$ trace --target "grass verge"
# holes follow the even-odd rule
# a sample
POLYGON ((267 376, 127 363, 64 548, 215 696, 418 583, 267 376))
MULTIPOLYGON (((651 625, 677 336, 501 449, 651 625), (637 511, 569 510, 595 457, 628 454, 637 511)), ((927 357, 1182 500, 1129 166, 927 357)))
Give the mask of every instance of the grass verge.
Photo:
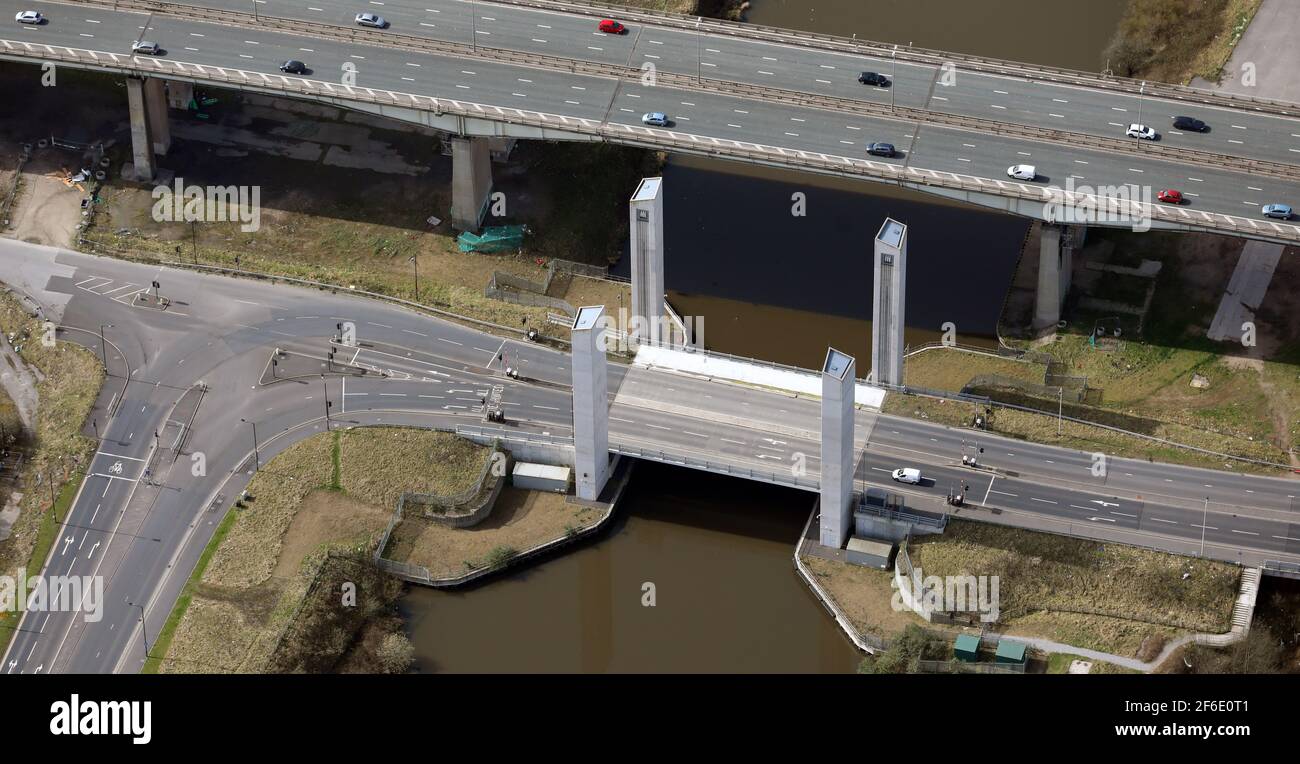
POLYGON ((919 537, 911 543, 911 560, 924 576, 997 576, 999 580, 999 628, 1006 633, 1044 637, 1072 645, 1151 660, 1169 637, 1181 632, 1227 632, 1241 572, 1236 566, 1113 544, 1106 544, 976 522, 952 520, 943 534, 919 537))
POLYGON ((212 557, 225 539, 236 519, 236 511, 232 508, 226 514, 209 541, 196 564, 163 628, 153 644, 150 655, 140 673, 155 674, 159 672, 163 656, 167 654, 178 626, 185 615, 193 598, 195 590, 203 576, 212 557))
POLYGON ((1174 83, 1186 83, 1198 75, 1215 82, 1232 52, 1263 0, 1202 0, 1192 3, 1181 0, 1131 0, 1114 37, 1103 54, 1102 65, 1108 65, 1118 76, 1139 77, 1174 83))

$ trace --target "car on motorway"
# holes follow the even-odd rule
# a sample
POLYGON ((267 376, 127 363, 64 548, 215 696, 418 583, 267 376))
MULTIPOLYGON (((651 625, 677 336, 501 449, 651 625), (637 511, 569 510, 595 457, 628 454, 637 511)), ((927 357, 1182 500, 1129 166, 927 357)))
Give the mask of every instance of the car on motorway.
POLYGON ((660 112, 645 113, 642 118, 642 122, 647 125, 666 127, 670 126, 671 122, 665 113, 660 112))
POLYGON ((598 24, 598 30, 604 33, 620 35, 627 33, 627 28, 618 21, 610 19, 603 19, 598 24))
POLYGON ((1157 200, 1164 203, 1179 205, 1183 203, 1184 198, 1180 191, 1175 189, 1164 189, 1157 193, 1157 200))
POLYGON ((1126 136, 1147 140, 1158 140, 1158 135, 1154 129, 1148 126, 1134 123, 1129 125, 1126 131, 1126 136))
POLYGON ((389 26, 389 22, 381 16, 367 12, 362 12, 355 15, 355 22, 362 26, 380 29, 384 29, 389 26))
POLYGON ((858 77, 859 83, 877 87, 885 87, 889 86, 890 82, 888 78, 876 72, 864 71, 858 77))
POLYGON ((913 468, 900 468, 893 471, 891 474, 892 479, 898 482, 913 484, 920 484, 922 481, 922 476, 920 470, 913 468))
POLYGON ((135 53, 149 55, 159 55, 163 52, 158 43, 145 40, 140 40, 132 43, 132 52, 135 53))
POLYGON ((308 70, 303 62, 291 59, 282 63, 278 68, 283 72, 295 74, 306 74, 308 70))
POLYGON ((44 23, 45 19, 42 14, 36 11, 20 11, 15 16, 15 20, 20 23, 26 24, 39 25, 44 23))
POLYGON ((1292 217, 1293 211, 1290 206, 1285 204, 1276 203, 1270 204, 1264 206, 1261 211, 1264 216, 1275 219, 1288 220, 1292 217))
POLYGON ((1034 180, 1037 175, 1035 166, 1019 164, 1011 166, 1007 170, 1007 175, 1015 179, 1022 180, 1034 180))
POLYGON ((893 144, 881 142, 875 142, 868 145, 867 153, 874 156, 893 157, 896 155, 896 150, 893 144))
POLYGON ((1172 124, 1175 129, 1199 132, 1205 132, 1209 129, 1207 124, 1201 120, 1188 116, 1176 116, 1172 124))

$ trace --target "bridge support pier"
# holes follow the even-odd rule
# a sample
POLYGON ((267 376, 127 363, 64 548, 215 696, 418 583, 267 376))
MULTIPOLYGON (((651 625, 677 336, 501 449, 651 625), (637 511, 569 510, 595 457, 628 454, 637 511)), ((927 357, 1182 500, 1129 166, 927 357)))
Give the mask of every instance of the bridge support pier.
POLYGON ((822 374, 821 465, 820 516, 819 536, 821 545, 842 549, 853 528, 852 503, 855 422, 854 407, 856 386, 854 358, 829 347, 822 374))
POLYGON ((152 181, 157 171, 155 155, 165 155, 170 147, 170 128, 163 79, 128 77, 126 81, 134 163, 123 168, 124 177, 144 182, 152 181))
POLYGON ((871 378, 874 383, 881 386, 901 385, 903 381, 906 269, 907 265, 907 226, 887 217, 874 240, 874 273, 871 378))
POLYGON ((573 323, 571 336, 572 348, 571 362, 576 488, 578 499, 597 501, 608 477, 609 461, 608 428, 608 400, 607 363, 604 346, 605 323, 603 306, 587 306, 578 309, 573 323))
POLYGON ((1055 327, 1059 323, 1063 306, 1071 284, 1073 252, 1082 247, 1087 228, 1080 226, 1062 226, 1043 224, 1041 229, 1037 288, 1033 329, 1042 330, 1055 327))
POLYGON ((452 136, 447 139, 451 145, 453 166, 452 188, 451 223, 454 228, 464 231, 478 232, 487 210, 492 186, 492 174, 489 139, 452 136))
POLYGON ((662 177, 643 179, 629 201, 631 272, 631 294, 632 316, 626 329, 630 342, 643 342, 654 345, 671 340, 671 334, 666 317, 663 254, 663 208, 662 177))

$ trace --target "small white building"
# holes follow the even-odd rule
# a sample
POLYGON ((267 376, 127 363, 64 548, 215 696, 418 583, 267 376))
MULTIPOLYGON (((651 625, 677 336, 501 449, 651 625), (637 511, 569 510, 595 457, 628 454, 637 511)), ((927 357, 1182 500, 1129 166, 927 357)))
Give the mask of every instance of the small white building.
POLYGON ((550 491, 568 494, 572 471, 570 467, 521 462, 516 462, 513 471, 513 483, 514 487, 527 490, 550 491))

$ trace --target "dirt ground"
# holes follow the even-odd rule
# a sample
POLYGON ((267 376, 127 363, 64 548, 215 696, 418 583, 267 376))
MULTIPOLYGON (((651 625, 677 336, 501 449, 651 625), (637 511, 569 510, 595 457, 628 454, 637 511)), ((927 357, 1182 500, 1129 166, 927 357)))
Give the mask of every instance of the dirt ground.
POLYGON ((888 639, 899 633, 909 624, 925 625, 925 621, 910 610, 894 610, 891 603, 895 591, 892 587, 892 571, 882 571, 851 564, 828 560, 819 557, 805 556, 803 562, 836 603, 844 612, 860 633, 888 639))
MULTIPOLYGON (((1058 358, 1061 373, 1086 377, 1102 420, 1113 413, 1141 418, 1157 429, 1180 431, 1179 442, 1300 466, 1300 359, 1300 248, 1285 249, 1256 319, 1256 345, 1211 342, 1205 336, 1239 258, 1244 241, 1229 236, 1159 232, 1135 233, 1093 228, 1083 251, 1075 256, 1071 293, 1063 313, 1068 327, 1033 346, 1058 358), (1134 267, 1145 259, 1162 262, 1149 309, 1144 317, 1121 314, 1114 316, 1080 306, 1084 297, 1140 304, 1151 280, 1087 270, 1087 261, 1134 267), (1103 350, 1091 346, 1087 339, 1098 319, 1121 326, 1123 337, 1103 350), (1208 379, 1208 387, 1191 387, 1194 374, 1208 379)), ((1003 318, 1004 326, 1030 318, 1037 257, 1024 257, 1003 318)))
POLYGON ((24 166, 20 192, 11 212, 11 229, 8 234, 14 238, 31 243, 70 248, 74 243, 77 227, 83 219, 81 201, 87 196, 87 183, 80 186, 65 184, 62 179, 78 172, 79 154, 52 148, 36 150, 31 160, 24 166))
POLYGON ((523 551, 545 542, 563 537, 569 529, 580 529, 598 520, 601 512, 581 505, 568 503, 562 494, 528 491, 508 487, 503 490, 489 517, 481 523, 470 528, 456 529, 415 518, 405 518, 395 531, 388 553, 391 558, 428 567, 434 574, 467 572, 466 561, 480 568, 493 550, 502 547, 523 551))
POLYGON ((285 533, 273 576, 286 577, 293 575, 306 557, 324 544, 336 543, 340 540, 362 537, 382 531, 392 513, 337 491, 316 490, 306 496, 285 533))

